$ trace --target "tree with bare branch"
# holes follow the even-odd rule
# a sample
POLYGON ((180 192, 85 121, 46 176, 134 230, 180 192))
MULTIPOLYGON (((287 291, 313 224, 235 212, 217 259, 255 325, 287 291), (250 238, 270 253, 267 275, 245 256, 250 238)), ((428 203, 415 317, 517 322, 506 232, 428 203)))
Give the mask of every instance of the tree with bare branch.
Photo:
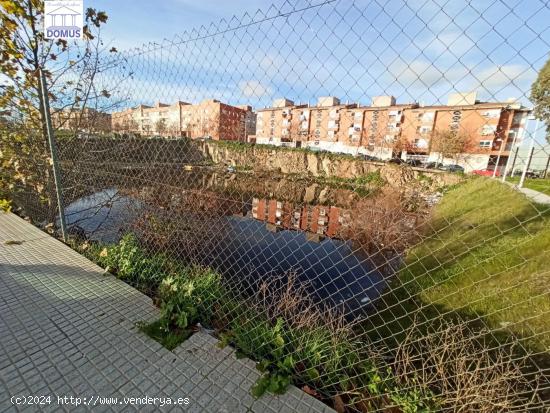
POLYGON ((113 60, 117 51, 104 45, 100 37, 100 27, 107 22, 107 13, 90 8, 86 9, 84 18, 83 39, 71 42, 63 39, 46 39, 42 30, 44 19, 44 3, 40 0, 27 0, 23 1, 1 0, 0 5, 0 70, 4 76, 0 89, 0 111, 3 115, 3 123, 0 132, 0 155, 2 159, 2 169, 8 171, 0 182, 0 197, 7 197, 8 192, 14 196, 21 193, 32 197, 37 209, 49 210, 49 214, 44 212, 40 218, 52 220, 55 212, 46 128, 46 112, 44 108, 44 97, 50 101, 52 120, 59 114, 54 126, 60 129, 70 126, 74 133, 63 135, 77 137, 77 131, 82 130, 85 124, 90 129, 90 112, 110 107, 112 92, 103 88, 97 78, 98 73, 116 64, 113 60), (41 73, 46 80, 47 90, 41 87, 41 73))

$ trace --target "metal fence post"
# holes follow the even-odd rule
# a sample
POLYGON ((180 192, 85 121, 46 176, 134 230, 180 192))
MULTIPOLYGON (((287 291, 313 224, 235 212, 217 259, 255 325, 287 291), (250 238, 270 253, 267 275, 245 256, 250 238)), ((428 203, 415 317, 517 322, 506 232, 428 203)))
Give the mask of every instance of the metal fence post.
POLYGON ((516 162, 518 156, 519 148, 520 147, 516 147, 515 150, 511 167, 509 168, 510 155, 508 158, 506 163, 504 172, 502 175, 502 182, 506 181, 507 174, 510 172, 510 176, 512 177, 513 175, 516 162))
POLYGON ((518 188, 522 188, 523 187, 526 175, 531 163, 532 156, 534 152, 535 143, 536 139, 536 135, 538 130, 539 124, 539 120, 540 119, 536 118, 535 124, 535 128, 532 134, 531 133, 531 137, 530 150, 529 148, 527 163, 524 164, 524 168, 519 182, 518 184, 518 188))
POLYGON ((41 90, 45 124, 52 162, 53 175, 59 214, 62 237, 65 242, 67 242, 67 231, 61 185, 61 178, 59 172, 59 168, 57 154, 57 149, 51 120, 51 116, 49 103, 48 90, 45 76, 41 67, 39 70, 40 74, 40 88, 41 90))
POLYGON ((527 172, 529 170, 534 152, 534 147, 532 146, 529 151, 527 162, 522 173, 518 187, 521 188, 523 187, 527 172))

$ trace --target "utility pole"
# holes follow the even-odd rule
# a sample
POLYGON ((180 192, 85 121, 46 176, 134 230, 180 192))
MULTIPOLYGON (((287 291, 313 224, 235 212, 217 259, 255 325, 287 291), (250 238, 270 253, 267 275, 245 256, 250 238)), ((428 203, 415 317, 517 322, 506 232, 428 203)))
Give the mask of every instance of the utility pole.
POLYGON ((57 155, 57 149, 51 119, 47 83, 42 68, 39 69, 40 81, 40 85, 42 97, 45 123, 51 158, 57 202, 59 214, 62 237, 64 242, 67 242, 68 238, 64 209, 58 160, 57 155))

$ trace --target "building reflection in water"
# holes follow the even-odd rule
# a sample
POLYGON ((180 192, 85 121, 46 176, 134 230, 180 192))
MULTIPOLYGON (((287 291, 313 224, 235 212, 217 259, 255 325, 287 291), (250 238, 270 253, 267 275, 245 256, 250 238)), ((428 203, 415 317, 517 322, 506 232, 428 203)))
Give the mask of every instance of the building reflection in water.
POLYGON ((253 198, 252 203, 252 217, 260 221, 266 222, 266 226, 269 230, 276 231, 281 229, 288 230, 300 230, 305 232, 309 240, 314 241, 319 241, 325 237, 332 238, 342 239, 345 230, 351 226, 351 211, 347 209, 334 206, 299 204, 273 199, 259 198, 253 198))

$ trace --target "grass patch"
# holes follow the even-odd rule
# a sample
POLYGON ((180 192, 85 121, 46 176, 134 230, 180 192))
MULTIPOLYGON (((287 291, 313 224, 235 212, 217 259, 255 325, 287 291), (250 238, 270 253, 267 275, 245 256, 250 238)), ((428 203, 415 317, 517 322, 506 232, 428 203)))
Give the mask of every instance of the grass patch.
MULTIPOLYGON (((427 309, 431 308, 435 315, 442 313, 458 313, 475 318, 481 317, 491 328, 525 337, 535 348, 544 349, 550 346, 550 303, 547 296, 550 277, 547 264, 550 259, 550 214, 548 208, 532 203, 514 189, 496 181, 479 178, 473 178, 448 191, 434 211, 433 216, 425 230, 424 239, 407 253, 406 267, 400 272, 399 279, 406 294, 415 296, 427 309)), ((431 317, 425 310, 424 315, 431 317)))
POLYGON ((358 176, 353 178, 327 177, 320 176, 315 178, 316 181, 339 189, 346 189, 351 190, 361 197, 366 197, 374 193, 387 183, 381 175, 378 169, 367 174, 358 176))
POLYGON ((145 323, 141 322, 136 324, 140 331, 141 331, 151 338, 158 342, 164 347, 171 351, 181 344, 183 342, 192 334, 192 330, 172 329, 166 329, 162 320, 158 320, 151 323, 145 323))
MULTIPOLYGON (((550 179, 534 179, 526 178, 524 182, 524 187, 543 193, 550 196, 550 179)), ((520 180, 520 177, 511 177, 506 179, 506 181, 511 183, 518 184, 520 180)))

